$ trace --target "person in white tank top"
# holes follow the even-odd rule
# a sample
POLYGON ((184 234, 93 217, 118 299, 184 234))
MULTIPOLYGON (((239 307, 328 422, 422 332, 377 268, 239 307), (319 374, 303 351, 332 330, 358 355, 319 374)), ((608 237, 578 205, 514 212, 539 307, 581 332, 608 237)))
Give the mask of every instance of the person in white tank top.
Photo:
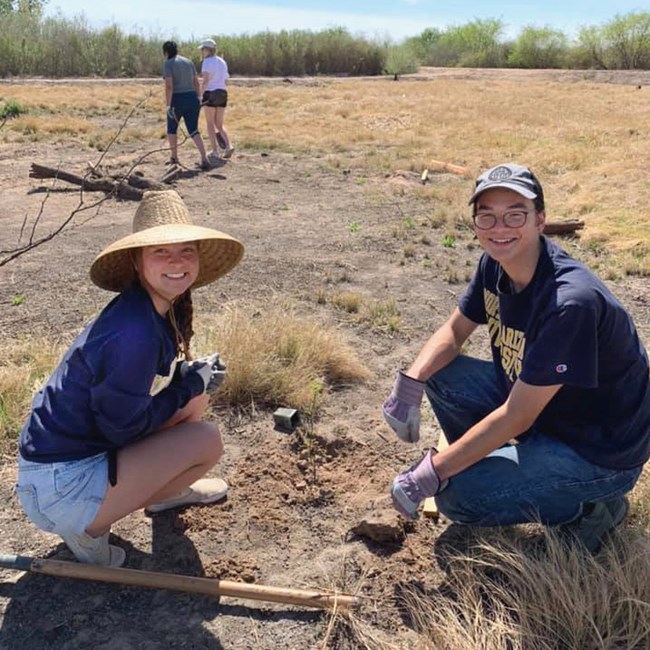
POLYGON ((208 156, 214 160, 219 158, 219 146, 224 150, 223 157, 230 158, 235 151, 223 123, 228 97, 226 86, 229 75, 226 61, 216 54, 216 42, 209 38, 202 41, 199 47, 202 57, 201 75, 203 87, 202 104, 204 108, 207 129, 213 152, 208 156))

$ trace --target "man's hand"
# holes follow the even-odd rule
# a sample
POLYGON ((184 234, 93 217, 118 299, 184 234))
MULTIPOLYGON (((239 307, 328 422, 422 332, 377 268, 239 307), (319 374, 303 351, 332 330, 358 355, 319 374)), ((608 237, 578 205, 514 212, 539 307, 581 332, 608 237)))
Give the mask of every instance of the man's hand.
POLYGON ((176 121, 177 120, 174 107, 172 106, 168 106, 166 112, 168 118, 174 121, 176 121))
POLYGON ((397 376, 396 382, 390 395, 384 403, 382 410, 384 418, 388 424, 395 432, 399 438, 407 442, 415 442, 419 441, 420 407, 424 390, 424 383, 409 377, 400 371, 397 376))
POLYGON ((416 518, 416 512, 420 504, 425 498, 437 495, 448 486, 448 480, 441 481, 432 463, 432 457, 438 452, 432 448, 415 464, 397 476, 392 483, 391 494, 394 507, 406 518, 411 520, 416 518))
POLYGON ((185 377, 190 372, 195 372, 199 374, 204 382, 204 392, 209 392, 216 391, 225 380, 226 372, 226 366, 221 361, 218 354, 214 353, 194 360, 190 362, 183 361, 180 370, 181 377, 185 377))

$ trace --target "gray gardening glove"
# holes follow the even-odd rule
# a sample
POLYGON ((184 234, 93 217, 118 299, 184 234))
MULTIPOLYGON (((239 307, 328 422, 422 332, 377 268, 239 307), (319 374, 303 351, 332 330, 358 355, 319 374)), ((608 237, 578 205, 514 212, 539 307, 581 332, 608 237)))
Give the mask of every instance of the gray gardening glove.
POLYGON ((415 442, 419 441, 420 407, 425 386, 424 382, 416 380, 399 371, 392 392, 383 405, 382 410, 384 418, 389 425, 395 432, 399 438, 407 442, 415 442))
POLYGON ((218 354, 214 353, 194 360, 190 362, 183 361, 180 370, 181 377, 186 376, 190 372, 195 372, 200 375, 204 383, 204 392, 209 392, 216 391, 224 381, 226 373, 226 366, 221 361, 218 354))
POLYGON ((391 489, 391 495, 394 507, 406 518, 411 520, 416 518, 416 513, 420 503, 427 497, 435 496, 447 487, 448 480, 441 481, 432 463, 432 458, 438 451, 434 449, 430 449, 421 459, 407 470, 398 475, 393 481, 391 489))

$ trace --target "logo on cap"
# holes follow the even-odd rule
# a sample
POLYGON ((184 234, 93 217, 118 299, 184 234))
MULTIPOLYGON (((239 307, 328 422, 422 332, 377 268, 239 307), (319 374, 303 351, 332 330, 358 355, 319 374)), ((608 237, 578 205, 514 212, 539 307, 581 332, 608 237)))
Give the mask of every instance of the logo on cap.
POLYGON ((556 373, 561 374, 567 372, 568 368, 566 364, 558 364, 555 369, 556 373))
POLYGON ((513 174, 512 170, 507 167, 503 166, 499 166, 492 170, 487 178, 491 181, 500 181, 505 180, 510 178, 513 174))

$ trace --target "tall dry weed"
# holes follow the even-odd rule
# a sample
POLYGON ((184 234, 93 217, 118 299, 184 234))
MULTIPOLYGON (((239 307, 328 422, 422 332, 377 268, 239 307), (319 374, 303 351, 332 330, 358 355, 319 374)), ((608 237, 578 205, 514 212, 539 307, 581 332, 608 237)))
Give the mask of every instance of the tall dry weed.
POLYGON ((437 593, 425 595, 412 589, 405 599, 409 616, 422 636, 424 649, 449 650, 597 650, 636 650, 650 647, 650 540, 641 530, 632 528, 620 535, 597 556, 564 546, 553 533, 548 533, 544 544, 534 549, 522 547, 521 543, 503 536, 495 541, 484 543, 450 558, 447 582, 437 593))
POLYGON ((33 394, 38 390, 56 364, 65 349, 61 343, 44 338, 24 338, 24 339, 5 341, 0 348, 0 455, 11 447, 27 415, 33 394))
POLYGON ((325 388, 335 389, 363 381, 369 377, 369 372, 354 349, 347 343, 339 332, 316 322, 300 319, 289 309, 280 307, 262 308, 236 306, 227 309, 211 326, 201 329, 197 334, 195 346, 200 353, 218 351, 228 366, 227 378, 218 396, 218 401, 234 406, 247 407, 254 403, 260 405, 285 405, 297 408, 307 408, 312 400, 314 382, 322 383, 325 388))

